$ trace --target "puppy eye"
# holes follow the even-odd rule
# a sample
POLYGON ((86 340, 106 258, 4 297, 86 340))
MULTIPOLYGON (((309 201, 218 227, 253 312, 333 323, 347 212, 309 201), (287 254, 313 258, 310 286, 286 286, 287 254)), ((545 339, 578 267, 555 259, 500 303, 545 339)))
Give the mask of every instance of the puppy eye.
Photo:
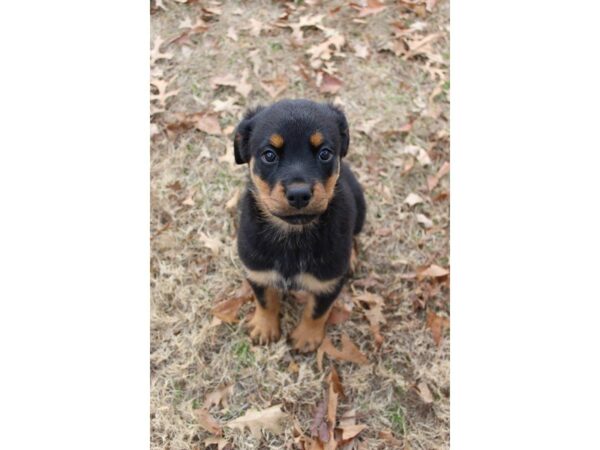
POLYGON ((333 154, 330 150, 326 149, 321 149, 318 155, 319 159, 324 162, 330 161, 333 155, 333 154))
POLYGON ((268 151, 263 152, 261 156, 262 160, 266 163, 269 164, 274 163, 277 159, 278 158, 276 153, 275 152, 271 150, 266 150, 268 151))

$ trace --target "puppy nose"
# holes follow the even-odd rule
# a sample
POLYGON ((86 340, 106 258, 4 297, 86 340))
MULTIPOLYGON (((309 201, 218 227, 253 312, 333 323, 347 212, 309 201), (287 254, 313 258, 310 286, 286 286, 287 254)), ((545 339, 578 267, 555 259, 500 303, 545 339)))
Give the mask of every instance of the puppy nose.
POLYGON ((286 196, 290 205, 298 209, 305 207, 309 202, 311 198, 312 194, 309 184, 293 184, 288 187, 286 191, 286 196))

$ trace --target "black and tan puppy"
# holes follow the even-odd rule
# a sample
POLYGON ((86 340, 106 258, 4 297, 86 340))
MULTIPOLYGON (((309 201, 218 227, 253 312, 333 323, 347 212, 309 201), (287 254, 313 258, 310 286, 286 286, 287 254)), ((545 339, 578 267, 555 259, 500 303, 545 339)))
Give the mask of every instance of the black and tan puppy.
POLYGON ((360 232, 365 218, 365 201, 361 187, 349 168, 341 159, 348 153, 349 133, 346 117, 339 109, 329 104, 321 104, 306 100, 284 100, 267 107, 259 107, 248 112, 236 129, 234 147, 235 159, 238 164, 248 163, 250 177, 247 189, 240 203, 241 213, 238 240, 239 254, 256 297, 256 311, 250 322, 251 338, 261 343, 269 343, 280 338, 279 310, 283 295, 289 291, 303 290, 310 294, 300 323, 291 335, 294 348, 304 352, 314 350, 325 337, 325 325, 333 303, 340 291, 350 266, 354 235, 360 232))

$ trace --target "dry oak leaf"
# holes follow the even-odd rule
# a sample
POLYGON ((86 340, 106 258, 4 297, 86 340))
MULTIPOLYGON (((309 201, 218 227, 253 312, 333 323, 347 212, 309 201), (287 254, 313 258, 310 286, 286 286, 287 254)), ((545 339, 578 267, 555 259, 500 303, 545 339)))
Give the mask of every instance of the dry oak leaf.
POLYGON ((430 277, 437 278, 445 276, 449 274, 449 270, 443 268, 435 264, 431 264, 430 266, 423 270, 418 273, 418 278, 423 279, 421 278, 430 277))
POLYGON ((216 114, 208 113, 198 114, 195 118, 195 127, 199 130, 212 135, 222 135, 222 131, 216 114))
POLYGON ((310 55, 311 55, 310 59, 313 60, 319 59, 326 60, 330 59, 334 51, 339 52, 345 43, 345 39, 343 35, 336 33, 328 39, 322 43, 311 47, 305 52, 310 55))
POLYGON ((217 304, 212 310, 212 314, 224 322, 231 324, 238 321, 237 316, 238 312, 242 305, 253 300, 253 293, 251 287, 246 280, 236 292, 233 297, 217 304))
POLYGON ((367 7, 362 7, 354 3, 351 3, 351 6, 358 9, 359 13, 358 17, 365 17, 371 15, 376 14, 382 11, 386 8, 386 5, 382 2, 378 0, 367 0, 367 7))
POLYGON ((353 45, 355 53, 358 58, 367 59, 369 55, 369 49, 368 45, 360 44, 355 44, 353 45))
POLYGON ((321 84, 319 88, 319 92, 323 94, 336 94, 340 90, 343 85, 343 81, 335 76, 328 74, 324 72, 323 75, 321 84))
POLYGON ((234 385, 232 384, 222 386, 216 390, 206 395, 204 403, 204 408, 209 409, 213 406, 217 406, 221 405, 227 408, 228 404, 228 399, 233 393, 234 385))
POLYGON ((341 382, 341 380, 337 371, 333 365, 331 365, 330 373, 328 376, 328 381, 333 388, 334 392, 339 395, 343 398, 345 397, 343 386, 341 382))
POLYGON ((253 436, 258 439, 261 437, 261 430, 264 429, 277 433, 281 433, 281 426, 279 422, 288 416, 282 410, 280 405, 276 405, 263 410, 250 409, 242 416, 226 423, 226 426, 239 429, 243 431, 245 427, 249 428, 253 436))
POLYGON ((415 386, 415 390, 416 390, 419 396, 424 403, 429 404, 433 402, 433 396, 430 390, 425 382, 420 382, 419 384, 415 386))
POLYGON ((264 80, 260 82, 261 87, 269 94, 272 99, 276 98, 287 89, 289 81, 287 77, 283 74, 271 79, 264 80))
POLYGON ((424 167, 431 165, 431 160, 429 156, 425 150, 420 147, 413 145, 405 146, 402 153, 411 155, 416 158, 419 163, 424 167))
POLYGON ((413 206, 417 204, 425 202, 424 201, 422 197, 421 197, 417 194, 413 192, 407 196, 403 203, 405 203, 412 207, 413 206))
POLYGON ((239 41, 238 40, 238 36, 234 27, 232 25, 230 28, 229 26, 227 33, 227 37, 231 39, 235 42, 239 41))
POLYGON ((413 56, 420 54, 424 54, 429 57, 432 55, 431 43, 444 35, 440 32, 431 34, 418 41, 408 43, 409 49, 402 57, 405 60, 407 60, 413 56))
POLYGON ((166 104, 167 99, 178 94, 179 89, 173 90, 167 92, 167 88, 172 82, 175 79, 165 80, 155 78, 151 80, 151 84, 155 87, 158 92, 157 94, 151 94, 150 97, 151 102, 156 100, 160 106, 164 108, 166 104))
POLYGON ((342 432, 342 441, 346 441, 352 439, 357 436, 360 432, 367 428, 367 424, 354 424, 356 425, 351 425, 344 427, 339 427, 339 428, 342 432))
POLYGON ((430 328, 432 335, 435 344, 439 346, 444 332, 449 326, 449 318, 437 315, 434 311, 428 311, 427 315, 426 324, 430 328))
POLYGON ((442 178, 449 173, 450 168, 450 164, 446 160, 435 175, 431 175, 427 177, 427 183, 429 191, 432 191, 437 185, 442 178))
POLYGON ((355 299, 361 307, 366 317, 369 322, 371 331, 373 335, 377 346, 379 347, 383 342, 383 337, 380 333, 380 325, 385 324, 386 320, 383 314, 384 299, 380 296, 369 292, 366 292, 355 297, 355 299), (368 307, 367 309, 361 304, 366 303, 368 307))
POLYGON ((323 371, 322 362, 324 353, 326 353, 332 358, 340 360, 352 362, 361 365, 368 364, 368 359, 350 339, 346 334, 342 334, 341 338, 342 344, 341 350, 339 350, 334 346, 329 337, 325 337, 325 338, 320 346, 317 350, 317 364, 320 371, 323 371))
POLYGON ((216 256, 219 254, 223 244, 218 238, 211 237, 206 234, 202 232, 199 232, 199 238, 203 245, 205 247, 211 250, 214 256, 216 256))
POLYGON ((245 98, 248 96, 252 89, 252 86, 247 80, 249 73, 248 69, 245 69, 242 73, 241 78, 236 76, 232 74, 225 74, 227 75, 213 77, 210 81, 211 86, 215 89, 219 86, 225 86, 234 87, 237 92, 245 98))
POLYGON ((427 229, 432 228, 433 224, 432 220, 423 214, 416 214, 416 218, 417 222, 427 229))
POLYGON ((158 35, 154 41, 154 44, 150 54, 150 62, 151 66, 155 64, 158 61, 162 59, 172 59, 174 54, 167 52, 161 52, 160 48, 164 42, 158 35))
POLYGON ((275 25, 282 28, 292 28, 292 39, 293 43, 299 46, 304 43, 304 37, 302 28, 307 27, 314 27, 318 25, 322 20, 326 16, 323 14, 317 14, 310 16, 301 16, 299 22, 295 23, 291 23, 279 22, 275 25))
POLYGON ((194 410, 197 417, 199 425, 204 429, 214 435, 221 436, 222 434, 222 430, 221 426, 209 413, 206 409, 205 408, 194 410))

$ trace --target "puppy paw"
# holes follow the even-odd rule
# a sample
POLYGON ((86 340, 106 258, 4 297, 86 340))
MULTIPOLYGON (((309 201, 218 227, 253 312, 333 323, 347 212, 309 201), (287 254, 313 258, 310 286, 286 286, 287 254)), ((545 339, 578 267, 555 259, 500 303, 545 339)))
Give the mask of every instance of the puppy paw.
POLYGON ((265 345, 277 341, 281 335, 279 321, 278 317, 274 315, 262 314, 257 310, 249 323, 250 335, 253 342, 261 345, 265 345))
POLYGON ((306 322, 301 322, 293 332, 291 338, 293 349, 305 353, 314 351, 319 347, 325 336, 325 328, 321 327, 307 326, 306 322))

